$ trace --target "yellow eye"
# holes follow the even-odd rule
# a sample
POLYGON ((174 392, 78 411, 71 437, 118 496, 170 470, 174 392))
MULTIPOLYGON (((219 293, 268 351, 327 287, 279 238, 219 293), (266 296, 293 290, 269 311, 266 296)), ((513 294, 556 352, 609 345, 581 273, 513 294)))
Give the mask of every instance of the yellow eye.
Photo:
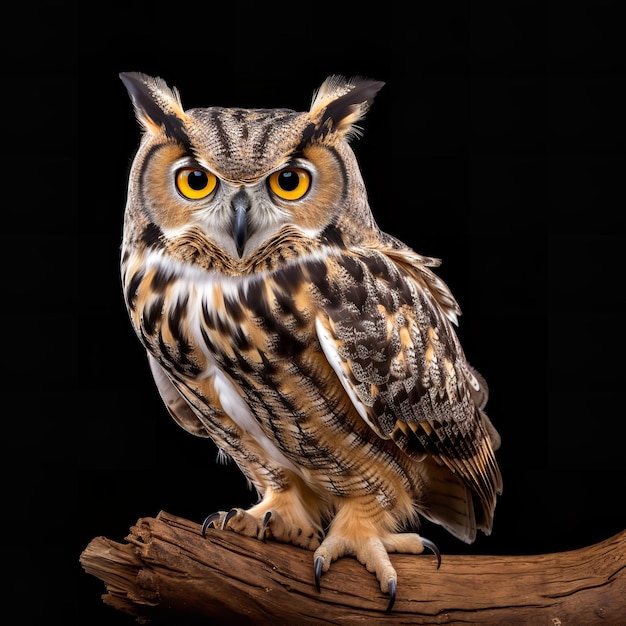
POLYGON ((176 176, 176 186, 179 192, 187 199, 196 200, 202 199, 208 196, 217 187, 217 179, 215 175, 203 169, 187 167, 177 171, 176 176))
POLYGON ((269 186, 272 192, 282 199, 287 200, 297 200, 303 197, 310 187, 311 179, 310 175, 306 170, 299 168, 286 168, 270 175, 269 180, 269 186))

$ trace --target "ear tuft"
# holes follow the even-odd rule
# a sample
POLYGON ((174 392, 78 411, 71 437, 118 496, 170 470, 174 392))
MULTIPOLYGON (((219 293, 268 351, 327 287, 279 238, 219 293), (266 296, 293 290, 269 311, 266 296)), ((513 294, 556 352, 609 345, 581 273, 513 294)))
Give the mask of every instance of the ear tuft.
POLYGON ((333 75, 328 77, 320 87, 314 96, 311 107, 310 112, 314 127, 311 133, 311 138, 322 139, 331 134, 338 137, 345 137, 349 139, 358 134, 361 130, 355 124, 362 119, 369 108, 379 90, 384 86, 384 82, 366 79, 358 76, 351 79, 338 75, 333 75))
POLYGON ((183 124, 187 119, 178 90, 174 88, 170 88, 161 77, 153 77, 137 72, 125 72, 118 75, 126 87, 134 105, 136 116, 139 122, 146 131, 155 134, 164 130, 169 135, 175 137, 181 133, 183 124))

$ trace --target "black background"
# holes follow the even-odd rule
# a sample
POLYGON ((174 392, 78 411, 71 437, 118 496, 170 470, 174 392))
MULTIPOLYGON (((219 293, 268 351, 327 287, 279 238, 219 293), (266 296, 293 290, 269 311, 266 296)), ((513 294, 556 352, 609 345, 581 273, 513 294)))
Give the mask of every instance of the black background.
POLYGON ((626 527, 624 512, 622 257, 625 163, 623 33, 612 1, 582 3, 437 3, 437 9, 351 8, 346 4, 259 7, 202 5, 93 5, 88 15, 60 2, 29 5, 28 23, 39 27, 5 58, 22 87, 10 95, 17 112, 5 121, 5 135, 13 140, 12 162, 20 173, 15 216, 24 219, 8 236, 20 260, 13 265, 6 343, 16 343, 10 368, 16 379, 9 385, 6 496, 19 554, 7 596, 20 607, 24 623, 130 624, 134 621, 102 604, 103 583, 81 570, 79 555, 95 536, 122 541, 137 519, 164 511, 200 522, 214 510, 252 504, 254 499, 236 468, 216 463, 215 447, 184 432, 169 418, 155 391, 143 351, 132 331, 122 301, 118 265, 127 172, 140 136, 132 106, 117 73, 132 70, 159 76, 180 89, 185 108, 211 105, 308 109, 313 92, 329 74, 362 75, 387 82, 362 124, 364 135, 353 144, 364 173, 372 208, 381 226, 422 253, 444 259, 438 273, 450 285, 463 310, 459 333, 470 361, 484 374, 492 390, 487 410, 504 441, 498 456, 505 482, 492 533, 468 547, 426 522, 422 531, 446 553, 527 554, 576 549, 605 539, 626 527), (37 123, 33 137, 25 132, 32 119, 37 123))

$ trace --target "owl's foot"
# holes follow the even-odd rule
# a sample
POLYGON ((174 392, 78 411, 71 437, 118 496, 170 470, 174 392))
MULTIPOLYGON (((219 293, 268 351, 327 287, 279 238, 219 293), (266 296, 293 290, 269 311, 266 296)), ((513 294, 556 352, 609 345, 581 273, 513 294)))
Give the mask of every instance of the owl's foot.
POLYGON ((416 554, 421 554, 427 547, 437 556, 437 569, 441 563, 441 556, 439 550, 433 542, 414 533, 405 533, 387 534, 383 536, 372 536, 364 539, 356 540, 340 535, 332 533, 321 542, 314 554, 314 568, 315 582, 317 589, 321 591, 320 583, 321 573, 328 570, 332 561, 344 556, 355 556, 366 568, 370 572, 375 574, 380 583, 381 592, 389 594, 390 600, 386 611, 390 612, 395 602, 397 583, 397 574, 390 561, 388 553, 393 552, 416 554))
POLYGON ((304 524, 300 525, 289 522, 274 509, 270 509, 260 516, 258 511, 252 510, 248 511, 238 508, 233 508, 229 512, 221 511, 209 515, 204 521, 202 527, 202 534, 206 537, 206 530, 210 527, 222 529, 228 529, 243 535, 261 540, 272 539, 284 543, 288 543, 311 550, 315 549, 320 543, 318 533, 311 527, 304 524))

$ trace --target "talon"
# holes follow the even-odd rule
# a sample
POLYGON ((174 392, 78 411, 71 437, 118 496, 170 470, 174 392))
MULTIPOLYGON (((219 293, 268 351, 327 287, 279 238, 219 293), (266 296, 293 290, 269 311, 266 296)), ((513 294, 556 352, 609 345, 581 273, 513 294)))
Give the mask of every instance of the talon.
POLYGON ((208 527, 212 525, 215 529, 215 522, 219 520, 220 516, 220 512, 215 512, 206 517, 202 525, 202 536, 206 538, 206 531, 208 527))
POLYGON ((315 558, 314 566, 315 584, 318 592, 322 593, 321 592, 320 580, 324 558, 320 556, 315 558))
POLYGON ((264 517, 259 533, 259 538, 263 541, 265 541, 265 532, 268 525, 271 517, 272 515, 271 511, 267 511, 267 512, 264 517))
POLYGON ((237 514, 237 509, 233 507, 227 514, 224 519, 222 523, 221 528, 223 530, 225 529, 228 522, 231 519, 237 514))
POLYGON ((420 538, 422 543, 425 547, 429 549, 436 555, 437 559, 437 569, 439 569, 441 564, 441 555, 439 550, 433 542, 429 540, 424 538, 420 538))
POLYGON ((397 584, 395 578, 390 578, 388 582, 388 591, 390 596, 390 600, 386 610, 387 613, 391 612, 393 606, 395 602, 396 596, 396 592, 397 584))

